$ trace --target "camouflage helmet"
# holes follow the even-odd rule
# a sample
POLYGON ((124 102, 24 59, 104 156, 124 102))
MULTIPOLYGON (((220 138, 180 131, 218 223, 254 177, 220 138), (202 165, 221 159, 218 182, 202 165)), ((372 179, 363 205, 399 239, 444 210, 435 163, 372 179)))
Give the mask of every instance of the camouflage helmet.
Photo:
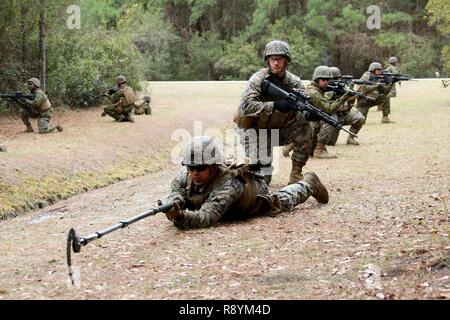
POLYGON ((190 142, 186 144, 183 153, 182 166, 195 166, 208 165, 219 164, 223 163, 222 155, 217 145, 213 141, 211 137, 207 136, 195 136, 190 142))
POLYGON ((127 81, 125 77, 126 76, 120 75, 116 78, 116 83, 119 85, 126 82, 127 81))
POLYGON ((145 102, 150 103, 151 102, 151 98, 148 96, 144 96, 144 100, 145 102))
POLYGON ((333 67, 329 67, 330 70, 332 75, 332 78, 337 78, 341 77, 342 74, 341 73, 340 69, 337 67, 331 66, 333 67))
POLYGON ((382 69, 382 65, 378 62, 372 62, 369 66, 369 71, 372 72, 376 70, 377 69, 383 70, 382 69))
POLYGON ((324 79, 331 79, 332 77, 332 73, 329 67, 327 66, 319 66, 315 68, 312 79, 313 81, 319 79, 319 78, 324 79))
POLYGON ((27 83, 31 83, 35 85, 36 87, 40 88, 41 84, 40 80, 36 78, 30 78, 27 82, 27 83))
POLYGON ((388 62, 392 64, 394 63, 398 63, 398 61, 397 57, 393 56, 391 56, 388 61, 388 62))
POLYGON ((266 62, 269 57, 274 55, 278 55, 286 57, 290 63, 292 57, 291 54, 289 46, 286 42, 278 40, 274 40, 268 43, 267 42, 264 52, 264 61, 266 62))

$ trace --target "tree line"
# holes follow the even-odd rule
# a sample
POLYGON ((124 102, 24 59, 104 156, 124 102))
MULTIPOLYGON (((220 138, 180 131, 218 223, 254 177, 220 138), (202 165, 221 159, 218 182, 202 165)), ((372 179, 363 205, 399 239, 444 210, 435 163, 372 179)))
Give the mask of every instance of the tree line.
MULTIPOLYGON (((262 59, 265 43, 276 38, 288 42, 292 50, 293 60, 289 69, 304 79, 310 79, 315 66, 325 64, 339 66, 344 73, 359 77, 373 60, 384 63, 391 55, 399 57, 402 72, 418 77, 434 77, 435 70, 446 76, 450 70, 450 56, 448 46, 450 27, 449 16, 450 4, 449 0, 429 0, 379 1, 373 12, 367 9, 375 2, 371 0, 131 0, 42 0, 30 2, 23 0, 8 0, 0 2, 0 72, 2 92, 23 90, 25 80, 30 77, 40 77, 54 104, 75 107, 86 107, 98 103, 92 99, 112 85, 117 74, 125 74, 132 86, 138 89, 140 80, 245 80, 265 64, 262 59)), ((5 105, 0 105, 0 111, 5 110, 5 105)))

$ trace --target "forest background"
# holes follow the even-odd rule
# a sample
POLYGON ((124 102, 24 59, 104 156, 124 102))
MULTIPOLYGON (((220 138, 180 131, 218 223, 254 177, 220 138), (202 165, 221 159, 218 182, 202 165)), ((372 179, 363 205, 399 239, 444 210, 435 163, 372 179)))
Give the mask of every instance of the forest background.
MULTIPOLYGON (((25 91, 24 82, 31 77, 40 78, 54 105, 78 108, 93 106, 100 102, 92 98, 112 86, 117 75, 124 74, 135 89, 140 90, 139 81, 246 80, 264 65, 262 57, 266 42, 276 39, 283 40, 289 43, 294 58, 288 70, 309 80, 315 67, 323 64, 339 66, 344 73, 359 78, 373 60, 385 63, 389 56, 398 56, 402 71, 417 78, 434 77, 437 70, 445 77, 450 73, 450 51, 449 47, 450 23, 450 0, 361 1, 327 0, 147 0, 134 1, 124 0, 41 0, 37 1, 7 0, 0 3, 0 92, 25 91)), ((2 101, 0 105, 0 114, 16 109, 2 101)))

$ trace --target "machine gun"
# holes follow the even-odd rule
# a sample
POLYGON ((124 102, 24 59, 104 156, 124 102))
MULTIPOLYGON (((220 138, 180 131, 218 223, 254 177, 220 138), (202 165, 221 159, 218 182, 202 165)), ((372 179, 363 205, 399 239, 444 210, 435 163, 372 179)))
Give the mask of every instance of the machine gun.
POLYGON ((348 133, 354 137, 358 136, 344 128, 340 122, 333 118, 323 111, 315 107, 309 103, 309 95, 305 94, 306 93, 300 91, 288 92, 284 90, 268 80, 264 80, 263 84, 264 88, 269 95, 278 97, 286 99, 291 102, 294 106, 296 110, 304 114, 307 120, 316 121, 323 121, 332 126, 348 133))
POLYGON ((366 95, 360 92, 355 91, 347 88, 345 83, 341 82, 334 82, 336 80, 332 80, 333 84, 328 86, 326 91, 331 91, 335 92, 340 95, 342 95, 346 94, 351 96, 355 96, 359 98, 368 100, 369 101, 376 101, 376 99, 372 97, 366 95))
POLYGON ((173 208, 174 204, 172 201, 163 205, 161 201, 158 201, 158 207, 149 210, 143 213, 133 217, 127 220, 121 221, 108 228, 93 233, 89 235, 83 237, 79 237, 76 232, 72 227, 68 234, 66 251, 67 253, 67 263, 69 272, 69 276, 71 281, 74 286, 75 283, 73 277, 73 273, 71 256, 72 250, 74 253, 78 253, 81 251, 81 247, 86 245, 92 241, 100 238, 118 229, 124 228, 135 222, 156 214, 160 212, 166 212, 173 208))
POLYGON ((395 73, 391 73, 385 70, 382 70, 382 75, 370 74, 369 79, 369 81, 377 82, 383 84, 396 83, 394 82, 407 81, 412 80, 412 77, 410 75, 406 74, 395 73))
POLYGON ((13 100, 20 104, 20 105, 24 105, 24 99, 28 99, 32 100, 35 99, 35 94, 25 94, 18 92, 10 94, 0 94, 0 98, 4 99, 8 99, 13 100))

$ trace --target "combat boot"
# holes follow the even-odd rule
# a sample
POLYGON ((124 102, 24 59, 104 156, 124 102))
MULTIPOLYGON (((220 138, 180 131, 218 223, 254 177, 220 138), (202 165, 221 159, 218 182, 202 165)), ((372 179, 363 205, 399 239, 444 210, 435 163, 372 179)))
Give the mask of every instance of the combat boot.
POLYGON ((128 121, 134 123, 135 121, 133 117, 132 118, 131 114, 127 114, 125 117, 125 121, 128 121))
POLYGON ((314 158, 319 158, 326 159, 337 158, 337 156, 335 155, 329 154, 327 151, 325 144, 318 142, 315 150, 314 151, 314 158))
POLYGON ((58 124, 58 126, 57 124, 55 128, 59 131, 57 132, 63 132, 63 130, 64 130, 62 126, 58 124))
POLYGON ((353 136, 349 136, 347 139, 347 140, 346 144, 349 145, 359 145, 359 143, 353 136))
POLYGON ((290 178, 288 184, 293 184, 303 180, 302 169, 305 164, 304 162, 292 161, 292 169, 290 174, 290 178))
POLYGON ((26 130, 23 132, 27 133, 34 132, 34 130, 32 126, 31 125, 31 124, 27 125, 26 126, 26 130))
POLYGON ((395 122, 390 120, 388 116, 383 116, 381 123, 395 123, 395 122))
POLYGON ((319 203, 324 204, 328 203, 329 201, 329 197, 328 192, 325 186, 320 181, 318 176, 313 172, 306 172, 304 176, 304 182, 308 184, 312 189, 312 195, 319 203))
POLYGON ((125 120, 125 116, 121 114, 116 118, 117 123, 118 122, 123 122, 125 120))
POLYGON ((107 115, 106 112, 102 112, 101 117, 105 117, 107 115))
POLYGON ((288 144, 288 145, 283 146, 282 151, 283 156, 285 157, 289 157, 290 151, 293 149, 292 144, 288 144))

